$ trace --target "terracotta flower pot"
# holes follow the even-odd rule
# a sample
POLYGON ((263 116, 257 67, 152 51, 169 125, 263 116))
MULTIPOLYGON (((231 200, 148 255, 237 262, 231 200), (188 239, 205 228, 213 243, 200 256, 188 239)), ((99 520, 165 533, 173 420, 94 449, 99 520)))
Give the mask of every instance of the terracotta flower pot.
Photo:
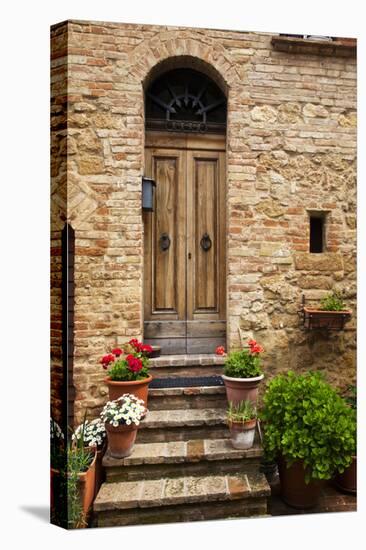
POLYGON ((237 422, 229 421, 228 423, 231 435, 231 440, 232 444, 235 449, 250 449, 253 445, 255 433, 256 424, 257 422, 255 418, 246 422, 237 422))
POLYGON ((303 467, 303 461, 297 461, 287 468, 286 459, 281 457, 278 461, 278 467, 281 486, 281 496, 285 503, 294 508, 299 509, 306 509, 315 507, 319 501, 321 490, 324 484, 324 482, 320 480, 311 480, 307 485, 305 481, 305 471, 303 467))
POLYGON ((334 479, 334 483, 336 487, 343 491, 354 494, 358 493, 357 492, 357 457, 353 456, 352 462, 348 468, 341 474, 337 474, 334 479))
POLYGON ((152 375, 142 380, 132 381, 114 381, 107 377, 104 380, 108 387, 109 393, 109 400, 116 400, 124 394, 131 394, 135 395, 138 399, 142 399, 147 407, 148 393, 148 386, 152 379, 152 375))
POLYGON ((95 496, 96 465, 97 458, 97 454, 98 453, 94 452, 94 457, 92 462, 89 468, 86 472, 82 472, 78 474, 80 495, 83 511, 86 516, 88 511, 94 500, 95 496))
MULTIPOLYGON (((97 448, 96 452, 95 475, 95 484, 94 499, 98 493, 101 486, 105 479, 105 473, 102 464, 103 457, 107 448, 107 442, 106 440, 101 448, 97 448)), ((96 448, 94 447, 88 447, 88 449, 93 450, 96 448)))
POLYGON ((131 454, 135 441, 137 433, 138 428, 135 424, 125 425, 121 425, 117 427, 112 426, 109 422, 105 422, 105 427, 107 432, 108 442, 108 446, 109 454, 114 458, 123 458, 128 456, 131 454))
POLYGON ((304 326, 308 329, 313 329, 322 328, 332 330, 343 330, 345 323, 349 321, 351 317, 351 310, 333 311, 329 311, 317 309, 316 308, 304 307, 303 312, 304 326))
POLYGON ((226 392, 228 401, 236 405, 243 401, 248 400, 255 404, 256 404, 257 400, 258 390, 259 385, 264 377, 264 374, 257 377, 249 378, 235 378, 222 375, 223 380, 226 388, 226 392))

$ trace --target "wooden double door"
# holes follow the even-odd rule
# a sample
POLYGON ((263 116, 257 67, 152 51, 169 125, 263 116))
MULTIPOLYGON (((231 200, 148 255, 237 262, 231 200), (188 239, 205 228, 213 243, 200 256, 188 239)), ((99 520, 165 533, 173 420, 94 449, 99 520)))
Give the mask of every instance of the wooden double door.
POLYGON ((145 173, 156 181, 154 211, 144 213, 144 342, 161 346, 162 354, 214 353, 216 345, 226 345, 226 320, 225 201, 225 136, 196 136, 191 134, 177 135, 152 132, 146 134, 145 173))

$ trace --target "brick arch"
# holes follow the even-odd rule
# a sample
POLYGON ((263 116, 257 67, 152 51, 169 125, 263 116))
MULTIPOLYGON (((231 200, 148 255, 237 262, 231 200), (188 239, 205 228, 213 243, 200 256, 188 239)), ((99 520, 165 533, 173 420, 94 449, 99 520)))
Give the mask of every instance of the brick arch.
POLYGON ((205 72, 214 79, 227 95, 229 88, 239 81, 239 75, 236 70, 234 63, 226 49, 217 41, 198 32, 186 31, 162 31, 149 40, 145 41, 134 49, 129 58, 128 76, 146 85, 162 64, 168 65, 170 62, 174 67, 183 66, 178 64, 180 60, 183 64, 190 59, 191 65, 196 65, 197 69, 205 72))

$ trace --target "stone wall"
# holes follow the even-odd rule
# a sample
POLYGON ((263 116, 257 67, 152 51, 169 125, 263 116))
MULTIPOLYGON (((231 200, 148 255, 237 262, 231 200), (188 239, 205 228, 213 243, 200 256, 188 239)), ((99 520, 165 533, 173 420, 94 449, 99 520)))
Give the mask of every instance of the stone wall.
POLYGON ((143 84, 150 78, 157 64, 171 58, 176 66, 192 63, 217 79, 228 94, 227 175, 227 295, 228 346, 230 350, 240 345, 240 334, 257 338, 266 347, 265 368, 270 375, 290 367, 298 370, 325 369, 330 380, 341 386, 355 377, 356 259, 356 60, 350 57, 292 54, 274 50, 270 34, 125 24, 73 22, 63 24, 68 32, 67 52, 57 59, 57 67, 67 62, 68 77, 67 148, 68 197, 67 217, 76 232, 76 280, 74 377, 76 388, 76 414, 79 419, 86 406, 91 412, 105 401, 106 389, 101 383, 103 375, 97 361, 105 351, 133 336, 142 337, 143 231, 141 211, 141 176, 143 172, 144 121, 143 84), (344 291, 347 303, 355 313, 345 332, 327 335, 302 330, 297 313, 304 293, 308 304, 316 303, 332 287, 344 291), (327 252, 319 255, 309 254, 309 210, 327 210, 327 252))

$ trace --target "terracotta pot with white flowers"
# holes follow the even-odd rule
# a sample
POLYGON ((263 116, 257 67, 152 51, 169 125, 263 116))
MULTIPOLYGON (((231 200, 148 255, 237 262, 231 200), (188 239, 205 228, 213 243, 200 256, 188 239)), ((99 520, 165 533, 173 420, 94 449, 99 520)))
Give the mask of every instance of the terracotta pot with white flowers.
POLYGON ((129 456, 131 454, 135 441, 139 424, 146 414, 147 410, 143 400, 137 399, 134 395, 128 394, 124 394, 116 400, 107 402, 101 414, 101 418, 105 425, 108 441, 108 451, 109 455, 115 458, 121 458, 129 456))
POLYGON ((142 399, 147 406, 148 394, 148 386, 152 379, 148 368, 149 362, 148 355, 152 350, 151 346, 143 344, 136 339, 131 339, 128 343, 124 344, 122 348, 115 348, 108 354, 102 357, 100 361, 104 369, 108 371, 108 376, 104 380, 108 387, 109 393, 109 399, 112 401, 127 393, 135 395, 138 399, 142 399))

